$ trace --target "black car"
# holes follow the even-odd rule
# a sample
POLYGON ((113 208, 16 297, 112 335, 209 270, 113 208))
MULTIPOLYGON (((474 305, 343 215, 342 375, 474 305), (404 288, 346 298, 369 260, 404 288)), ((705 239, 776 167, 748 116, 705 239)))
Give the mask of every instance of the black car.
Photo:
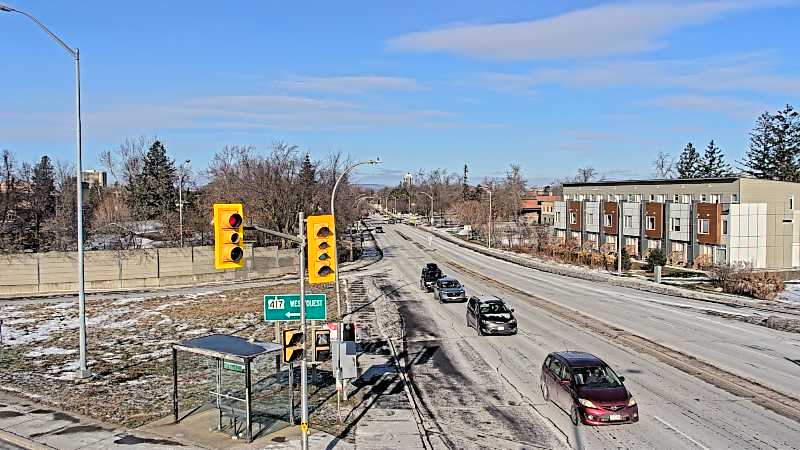
POLYGON ((424 267, 422 268, 420 280, 420 286, 424 291, 429 292, 433 290, 433 284, 443 276, 440 268, 434 263, 429 263, 424 267))
POLYGON ((470 298, 467 305, 466 318, 466 323, 468 327, 472 327, 477 330, 479 335, 495 334, 510 335, 517 333, 517 321, 513 314, 513 308, 508 307, 502 299, 496 296, 488 295, 490 296, 474 296, 470 298))
POLYGON ((377 226, 374 228, 374 232, 377 233, 384 233, 382 226, 377 226))
POLYGON ((459 281, 453 278, 446 277, 442 277, 433 284, 433 293, 434 299, 438 300, 440 303, 451 302, 462 302, 466 301, 465 289, 464 288, 459 281))
POLYGON ((387 222, 387 224, 395 224, 395 219, 388 219, 387 222))

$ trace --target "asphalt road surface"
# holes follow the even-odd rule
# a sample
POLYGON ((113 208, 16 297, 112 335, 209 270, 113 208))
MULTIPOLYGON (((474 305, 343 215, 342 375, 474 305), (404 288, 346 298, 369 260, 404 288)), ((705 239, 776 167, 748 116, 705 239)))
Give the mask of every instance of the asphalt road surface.
POLYGON ((800 425, 790 413, 776 413, 774 408, 761 407, 764 393, 750 395, 746 389, 735 390, 725 378, 741 378, 767 386, 776 398, 796 400, 800 393, 800 340, 797 335, 715 316, 707 311, 686 308, 688 300, 558 276, 511 264, 454 245, 412 227, 382 224, 387 233, 375 235, 385 257, 379 265, 390 268, 389 280, 398 290, 397 300, 406 323, 411 380, 433 423, 428 425, 442 436, 443 445, 452 448, 532 448, 557 446, 556 438, 575 448, 800 448, 800 425), (641 419, 637 424, 601 427, 573 426, 567 414, 552 403, 544 403, 540 388, 540 367, 547 353, 565 349, 588 351, 601 357, 621 375, 639 404, 641 419), (514 337, 481 337, 465 324, 465 304, 440 304, 418 287, 419 269, 427 262, 437 262, 446 274, 460 279, 469 294, 498 294, 515 308, 520 332, 514 337), (659 344, 681 352, 682 361, 666 362, 657 352, 659 344), (630 336, 646 338, 657 347, 640 347, 630 336), (580 312, 573 317, 555 312, 560 308, 580 312), (610 324, 612 332, 597 332, 610 324), (714 373, 713 367, 723 368, 726 372, 714 373), (598 322, 586 327, 587 318, 598 322))

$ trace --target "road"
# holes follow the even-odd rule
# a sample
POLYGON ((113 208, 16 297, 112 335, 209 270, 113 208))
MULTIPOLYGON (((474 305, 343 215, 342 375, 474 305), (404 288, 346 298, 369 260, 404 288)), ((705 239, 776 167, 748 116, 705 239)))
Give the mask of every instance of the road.
POLYGON ((763 384, 787 396, 797 397, 800 384, 800 366, 791 360, 800 360, 800 341, 797 336, 672 305, 681 299, 548 274, 494 259, 433 237, 429 247, 429 233, 405 225, 383 226, 387 233, 376 235, 385 257, 379 265, 388 268, 400 296, 398 300, 406 324, 411 378, 434 423, 430 425, 450 448, 492 448, 481 436, 494 429, 494 448, 554 447, 542 431, 542 426, 575 448, 800 448, 800 423, 756 404, 745 394, 734 395, 724 382, 707 383, 708 372, 678 369, 652 352, 631 344, 632 340, 616 339, 614 333, 600 334, 571 317, 554 313, 546 304, 565 306, 604 324, 647 338, 740 376, 763 384), (549 352, 566 349, 588 351, 603 358, 627 379, 626 384, 638 401, 642 418, 638 424, 597 428, 572 425, 567 414, 541 398, 539 379, 541 362, 549 352), (521 333, 508 337, 481 337, 465 325, 465 304, 439 304, 417 287, 420 267, 431 260, 438 263, 448 275, 461 279, 470 294, 488 293, 502 295, 515 309, 521 333), (488 395, 496 404, 521 401, 531 414, 521 407, 479 417, 480 421, 467 414, 470 395, 479 406, 488 395), (526 438, 525 426, 534 430, 526 438))

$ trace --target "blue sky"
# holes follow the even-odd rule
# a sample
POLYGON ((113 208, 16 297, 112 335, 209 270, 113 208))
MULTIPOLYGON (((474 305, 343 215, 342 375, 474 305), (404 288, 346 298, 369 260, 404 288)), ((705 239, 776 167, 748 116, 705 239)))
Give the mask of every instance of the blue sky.
MULTIPOLYGON (((164 140, 172 157, 202 167, 225 144, 249 144, 264 149, 276 139, 296 144, 316 157, 339 149, 357 158, 381 157, 382 166, 361 170, 359 181, 395 183, 409 169, 444 167, 458 173, 466 162, 475 177, 501 175, 511 162, 519 163, 532 183, 573 174, 579 166, 591 165, 611 178, 650 176, 650 164, 659 150, 677 154, 689 140, 702 149, 713 138, 733 162, 745 151, 748 132, 760 110, 775 110, 787 103, 800 107, 800 5, 794 1, 640 2, 460 1, 352 2, 206 1, 135 2, 15 0, 6 4, 33 14, 82 54, 84 167, 96 167, 100 151, 116 148, 124 138, 152 134, 164 140)), ((67 54, 23 16, 0 12, 0 44, 4 63, 0 75, 0 148, 13 150, 21 160, 36 160, 44 153, 66 161, 74 158, 73 105, 73 65, 67 54)))

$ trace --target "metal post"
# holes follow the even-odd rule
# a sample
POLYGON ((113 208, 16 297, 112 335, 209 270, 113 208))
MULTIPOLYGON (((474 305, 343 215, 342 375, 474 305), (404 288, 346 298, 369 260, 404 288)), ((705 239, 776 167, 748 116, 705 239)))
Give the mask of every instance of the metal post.
POLYGON ((176 424, 178 421, 178 390, 177 373, 178 369, 177 364, 177 350, 173 346, 172 351, 172 359, 173 385, 172 400, 173 404, 172 407, 173 411, 174 421, 176 424))
POLYGON ((492 191, 490 190, 488 191, 489 195, 489 224, 488 243, 488 247, 492 249, 492 239, 493 225, 492 202, 492 191))
POLYGON ((224 364, 222 358, 216 358, 217 365, 216 384, 216 403, 218 411, 218 431, 222 430, 222 403, 221 399, 222 387, 222 369, 224 364))
POLYGON ((245 364, 245 385, 246 383, 245 391, 246 413, 246 436, 248 443, 252 441, 252 424, 251 409, 252 405, 251 386, 251 368, 250 359, 246 359, 245 364))
POLYGON ((294 365, 291 361, 289 364, 288 375, 289 399, 290 401, 289 420, 291 425, 295 425, 296 423, 294 412, 294 403, 295 405, 294 396, 294 384, 293 380, 294 376, 294 365))
POLYGON ((623 231, 624 221, 622 201, 620 199, 617 203, 618 207, 618 243, 617 266, 618 277, 622 275, 622 260, 623 238, 623 231))
POLYGON ((303 258, 303 252, 306 246, 304 228, 305 230, 305 219, 304 212, 299 212, 298 216, 299 222, 299 237, 304 241, 300 246, 300 271, 299 275, 300 281, 300 316, 303 345, 303 350, 301 362, 301 417, 302 445, 302 450, 308 450, 308 397, 307 374, 307 329, 306 314, 305 291, 305 258, 303 258))
POLYGON ((181 174, 179 184, 179 224, 180 242, 180 246, 182 249, 184 245, 183 226, 183 207, 182 192, 183 174, 181 174))
POLYGON ((434 202, 432 194, 430 197, 431 203, 431 209, 430 224, 432 228, 434 225, 434 202))

